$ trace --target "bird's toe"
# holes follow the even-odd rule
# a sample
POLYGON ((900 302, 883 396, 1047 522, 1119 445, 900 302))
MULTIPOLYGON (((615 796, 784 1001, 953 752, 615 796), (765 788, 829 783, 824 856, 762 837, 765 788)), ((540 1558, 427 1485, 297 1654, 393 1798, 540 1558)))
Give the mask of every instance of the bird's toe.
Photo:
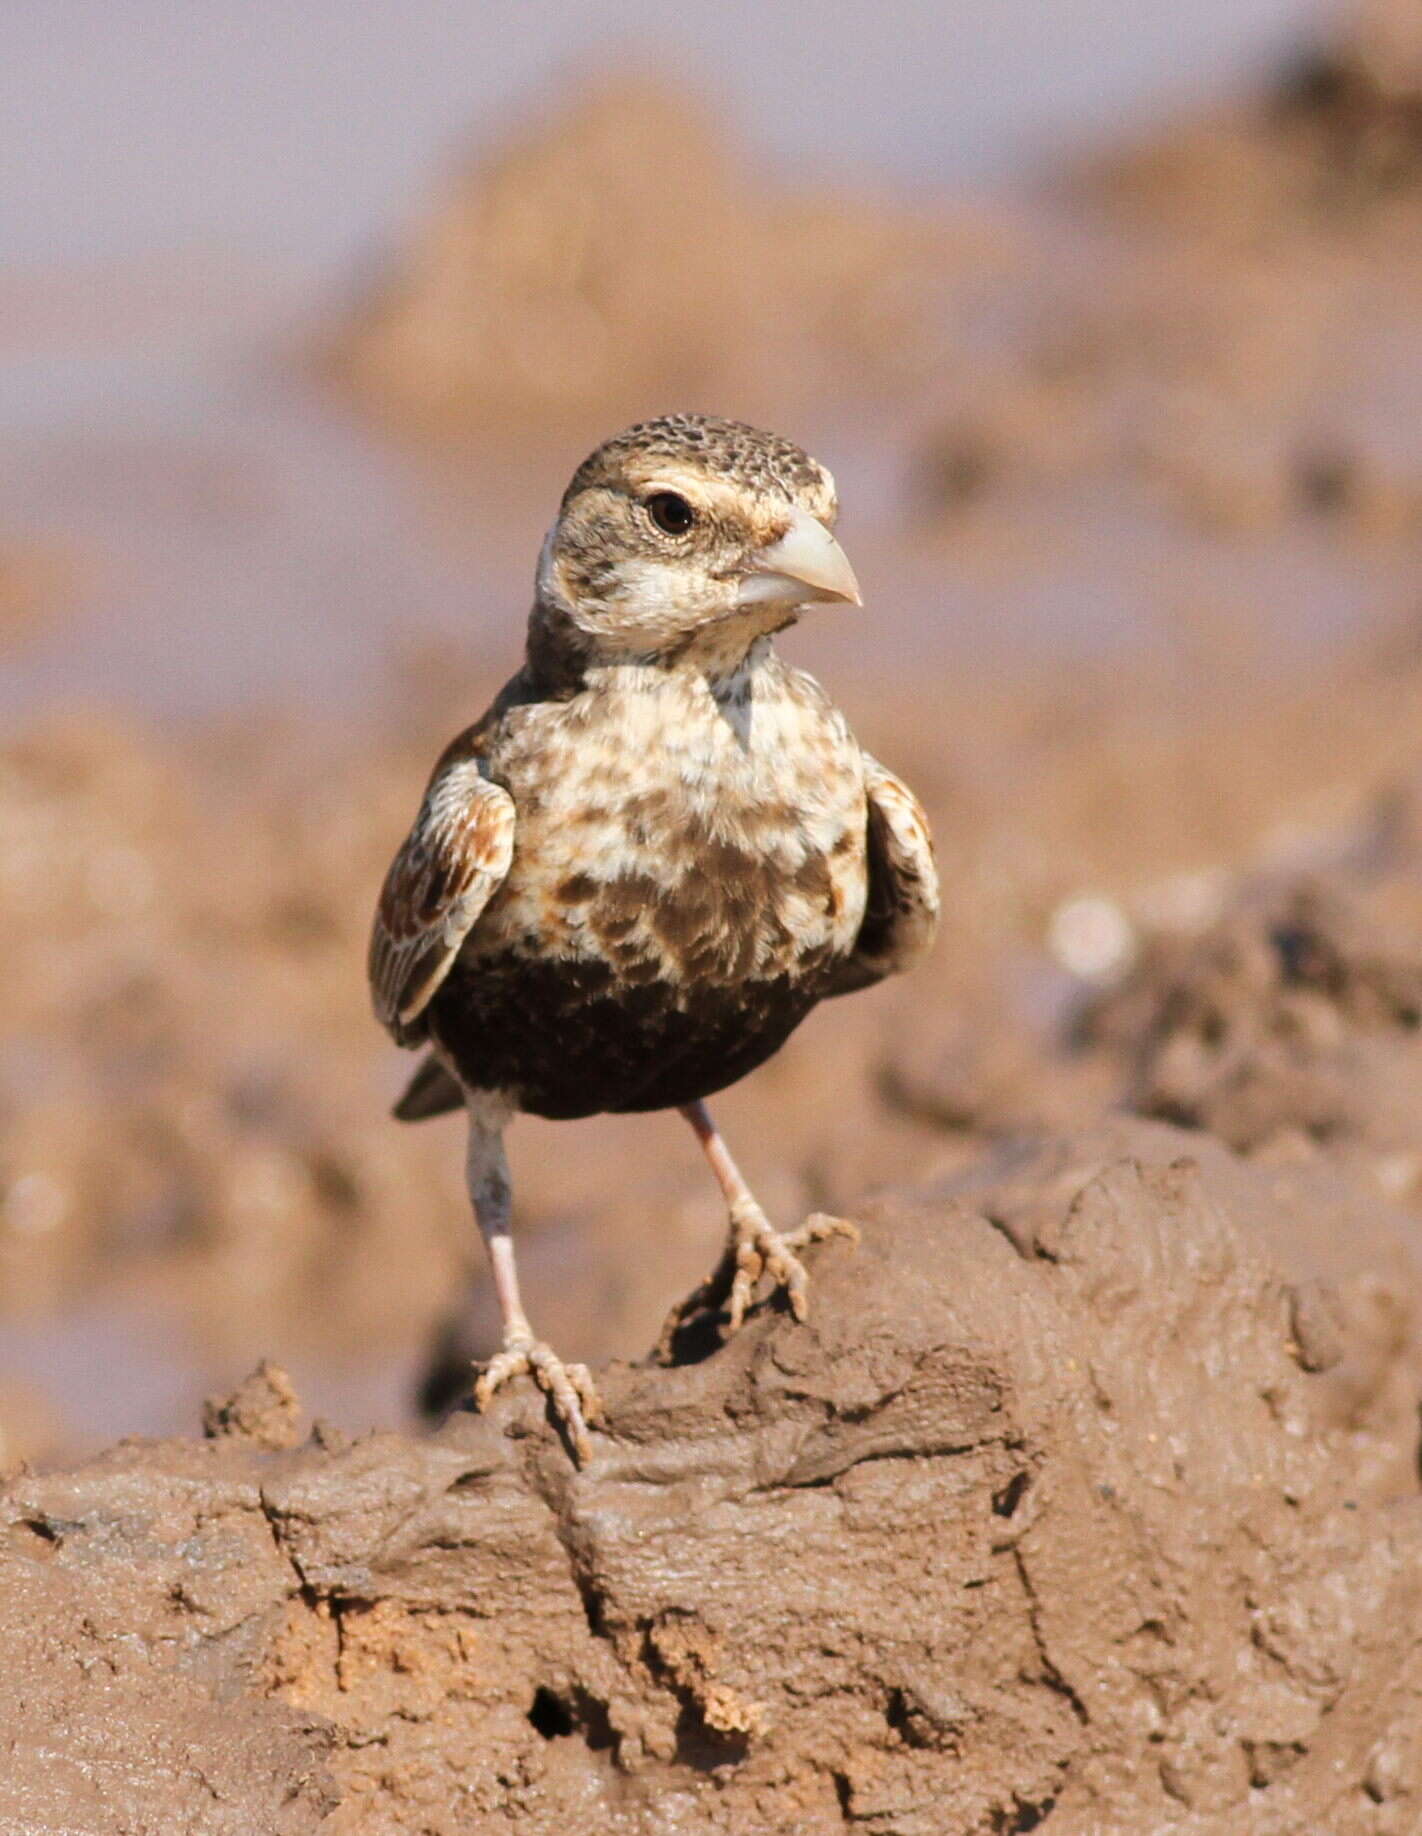
POLYGON ((786 1234, 784 1240, 792 1249, 799 1250, 813 1243, 840 1237, 857 1246, 861 1240, 860 1228, 851 1220, 824 1213, 814 1213, 796 1230, 786 1234))
POLYGON ((473 1397, 476 1409, 480 1412, 486 1412, 497 1391, 514 1378, 530 1372, 533 1340, 510 1336, 505 1342, 504 1348, 484 1365, 475 1383, 473 1397))
POLYGON ((604 1411, 588 1366, 579 1363, 565 1364, 547 1343, 522 1334, 509 1336, 502 1351, 486 1364, 474 1387, 475 1408, 484 1413, 497 1390, 517 1376, 530 1375, 547 1398, 579 1466, 587 1463, 593 1456, 588 1424, 603 1420, 604 1411))
POLYGON ((740 1314, 735 1311, 736 1291, 732 1288, 731 1331, 739 1326, 760 1278, 768 1278, 774 1290, 784 1293, 793 1318, 802 1323, 808 1316, 809 1273, 798 1253, 816 1243, 836 1236, 859 1242, 859 1231, 852 1222, 817 1212, 796 1230, 782 1234, 767 1226, 757 1232, 753 1241, 754 1254, 742 1262, 738 1251, 737 1289, 746 1275, 740 1314))
POLYGON ((688 1337, 714 1330, 720 1338, 729 1338, 741 1329, 763 1281, 785 1295, 790 1311, 798 1322, 808 1316, 809 1273, 798 1253, 815 1243, 839 1236, 858 1243, 859 1229, 847 1220, 816 1212, 794 1231, 781 1234, 773 1228, 758 1207, 732 1212, 732 1235, 719 1267, 667 1316, 654 1355, 659 1362, 672 1362, 688 1337))

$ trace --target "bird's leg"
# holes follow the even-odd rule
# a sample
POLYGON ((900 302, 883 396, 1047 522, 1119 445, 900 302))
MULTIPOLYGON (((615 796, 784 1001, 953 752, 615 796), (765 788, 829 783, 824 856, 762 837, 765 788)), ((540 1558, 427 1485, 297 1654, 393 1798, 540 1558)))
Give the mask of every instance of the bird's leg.
POLYGON ((474 1403, 480 1411, 486 1410, 495 1392, 513 1377, 528 1374, 545 1393, 580 1465, 591 1458, 587 1424, 601 1417, 601 1404, 585 1364, 564 1364, 547 1344, 534 1338, 521 1302, 511 1230, 512 1192, 501 1133, 507 1112, 495 1113, 492 1106, 472 1096, 468 1103, 470 1131, 467 1164, 469 1190, 478 1226, 487 1246, 503 1322, 503 1349, 485 1365, 474 1386, 474 1403))
POLYGON ((794 1232, 780 1233, 772 1227, 732 1157, 704 1102, 696 1101, 680 1110, 695 1132, 729 1207, 729 1233, 721 1261, 711 1275, 667 1318, 658 1347, 659 1354, 667 1355, 677 1331, 693 1318, 725 1307, 728 1332, 739 1331, 761 1278, 768 1277, 777 1289, 784 1291, 795 1319, 803 1321, 807 1314, 809 1276, 797 1253, 815 1241, 839 1235, 858 1241, 858 1231, 851 1222, 816 1212, 794 1232))

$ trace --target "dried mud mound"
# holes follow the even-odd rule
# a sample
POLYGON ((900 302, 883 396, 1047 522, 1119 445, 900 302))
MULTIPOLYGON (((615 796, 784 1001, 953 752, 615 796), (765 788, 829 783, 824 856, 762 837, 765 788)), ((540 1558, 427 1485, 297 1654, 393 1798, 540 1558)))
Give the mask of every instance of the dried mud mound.
POLYGON ((900 1836, 982 1831, 1407 1832, 1422 1813, 1422 1518, 1416 1491, 1415 1373, 1369 1330, 1378 1296, 1414 1325, 1422 1288, 1403 1220, 1305 1170, 1286 1187, 1212 1143, 1153 1123, 1132 1122, 1021 1151, 869 1215, 863 1247, 821 1250, 811 1324, 763 1312, 734 1343, 694 1366, 614 1369, 603 1379, 611 1423, 592 1468, 574 1474, 530 1398, 511 1398, 488 1423, 462 1415, 426 1442, 385 1435, 343 1447, 327 1430, 289 1450, 292 1399, 274 1371, 209 1413, 207 1443, 126 1444, 75 1471, 16 1479, 4 1499, 1 1823, 73 1830, 810 1832, 854 1827, 900 1836))

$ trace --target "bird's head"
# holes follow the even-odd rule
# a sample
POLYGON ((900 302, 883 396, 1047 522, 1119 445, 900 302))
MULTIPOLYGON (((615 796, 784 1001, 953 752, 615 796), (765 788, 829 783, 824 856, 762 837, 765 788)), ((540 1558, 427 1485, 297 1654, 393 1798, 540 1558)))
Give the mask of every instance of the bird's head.
POLYGON ((636 425, 600 446, 574 474, 540 557, 535 621, 560 628, 589 662, 686 658, 711 668, 735 665, 757 638, 791 624, 809 602, 861 602, 856 579, 832 531, 838 509, 829 471, 788 440, 744 425, 701 415, 678 414, 636 425))

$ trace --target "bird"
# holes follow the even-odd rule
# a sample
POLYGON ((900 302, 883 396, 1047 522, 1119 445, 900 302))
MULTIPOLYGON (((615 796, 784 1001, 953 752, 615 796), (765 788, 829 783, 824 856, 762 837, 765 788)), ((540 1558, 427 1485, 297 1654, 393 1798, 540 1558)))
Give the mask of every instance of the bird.
POLYGON ((673 413, 632 426, 601 445, 576 469, 540 551, 523 663, 485 712, 444 749, 379 894, 367 961, 374 1013, 398 1045, 426 1053, 393 1113, 405 1122, 465 1109, 468 1193, 502 1313, 502 1348, 478 1371, 472 1402, 481 1412, 512 1378, 534 1379, 577 1464, 592 1457, 591 1432, 605 1419, 591 1373, 534 1336, 519 1292, 504 1130, 520 1112, 556 1119, 676 1108, 691 1125, 724 1197, 729 1223, 722 1261, 663 1332, 709 1316, 727 1336, 739 1329, 764 1282, 803 1321, 807 1308, 806 1246, 854 1227, 819 1213, 789 1233, 772 1227, 713 1122, 706 1100, 768 1060, 819 1001, 867 987, 920 962, 935 937, 940 894, 928 821, 910 788, 862 747, 819 682, 781 657, 773 640, 813 605, 862 605, 857 579, 834 533, 839 505, 832 473, 789 439, 710 414, 673 413))

